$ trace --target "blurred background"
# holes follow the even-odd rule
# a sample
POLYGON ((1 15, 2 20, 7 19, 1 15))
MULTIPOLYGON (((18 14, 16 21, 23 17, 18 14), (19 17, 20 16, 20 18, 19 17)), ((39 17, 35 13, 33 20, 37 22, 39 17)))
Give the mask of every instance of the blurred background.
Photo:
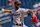
MULTIPOLYGON (((34 9, 36 7, 34 6, 35 4, 37 8, 38 7, 40 7, 40 5, 40 0, 19 0, 17 1, 21 1, 21 6, 19 7, 23 8, 34 9), (38 3, 39 5, 39 6, 37 6, 38 3), (31 7, 30 8, 30 6, 31 6, 31 7)), ((11 5, 10 1, 16 1, 14 0, 0 0, 0 9, 3 8, 8 8, 12 7, 12 3, 11 5)))
MULTIPOLYGON (((17 1, 21 1, 21 3, 20 8, 31 9, 33 10, 31 11, 35 11, 34 12, 37 17, 38 21, 36 24, 37 27, 39 27, 40 23, 40 0, 18 0, 17 1), (37 26, 37 24, 38 24, 38 25, 37 26)), ((2 8, 6 9, 7 10, 12 10, 14 8, 14 4, 13 6, 12 3, 9 2, 12 1, 16 1, 16 0, 0 0, 0 12, 2 8)), ((34 26, 33 24, 32 26, 34 26)))

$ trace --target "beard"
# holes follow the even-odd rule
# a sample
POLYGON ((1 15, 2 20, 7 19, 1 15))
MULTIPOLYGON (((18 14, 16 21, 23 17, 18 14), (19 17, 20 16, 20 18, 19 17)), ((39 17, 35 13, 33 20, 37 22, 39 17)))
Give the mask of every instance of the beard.
POLYGON ((15 8, 20 9, 18 7, 15 8))

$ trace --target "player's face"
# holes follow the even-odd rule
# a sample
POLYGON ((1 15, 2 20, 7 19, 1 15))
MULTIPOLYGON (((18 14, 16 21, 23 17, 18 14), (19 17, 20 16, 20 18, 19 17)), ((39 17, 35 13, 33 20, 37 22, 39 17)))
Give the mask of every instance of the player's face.
POLYGON ((15 7, 18 8, 21 6, 16 4, 15 7))

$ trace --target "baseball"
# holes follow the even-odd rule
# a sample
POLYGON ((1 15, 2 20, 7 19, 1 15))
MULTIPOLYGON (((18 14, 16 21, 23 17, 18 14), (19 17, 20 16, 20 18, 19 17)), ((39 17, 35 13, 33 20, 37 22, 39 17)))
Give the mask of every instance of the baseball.
POLYGON ((5 9, 2 9, 3 12, 5 9))

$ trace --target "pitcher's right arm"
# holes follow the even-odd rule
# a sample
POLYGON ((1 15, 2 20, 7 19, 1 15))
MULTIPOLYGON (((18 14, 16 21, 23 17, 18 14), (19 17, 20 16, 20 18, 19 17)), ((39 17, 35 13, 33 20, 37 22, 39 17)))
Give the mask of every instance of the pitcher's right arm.
POLYGON ((3 8, 2 7, 2 11, 6 12, 11 13, 11 10, 6 10, 3 8))

